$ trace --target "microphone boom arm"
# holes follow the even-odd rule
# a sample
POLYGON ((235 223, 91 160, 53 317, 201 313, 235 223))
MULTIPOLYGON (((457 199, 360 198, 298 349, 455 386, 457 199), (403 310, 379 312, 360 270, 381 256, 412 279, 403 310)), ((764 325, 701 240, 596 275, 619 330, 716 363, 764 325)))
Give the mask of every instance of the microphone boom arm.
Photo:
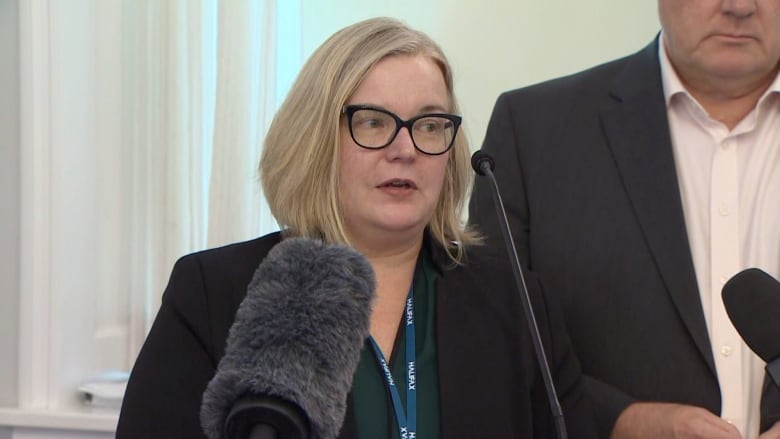
POLYGON ((509 256, 514 259, 511 264, 517 288, 520 293, 523 310, 527 321, 538 363, 547 393, 550 397, 550 408, 554 418, 559 439, 567 439, 567 432, 561 407, 551 377, 549 366, 543 349, 536 319, 531 307, 531 303, 515 246, 508 224, 507 218, 498 187, 498 183, 492 170, 492 159, 488 157, 477 162, 481 174, 487 176, 493 186, 493 195, 494 203, 509 256))

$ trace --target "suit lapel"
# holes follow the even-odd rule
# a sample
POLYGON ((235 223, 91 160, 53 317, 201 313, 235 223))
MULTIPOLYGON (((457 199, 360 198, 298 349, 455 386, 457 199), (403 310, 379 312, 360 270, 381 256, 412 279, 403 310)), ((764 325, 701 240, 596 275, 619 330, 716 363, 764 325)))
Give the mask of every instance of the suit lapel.
POLYGON ((672 299, 693 340, 714 374, 715 367, 700 300, 682 209, 661 82, 660 67, 657 56, 658 44, 654 43, 634 55, 612 87, 612 104, 601 110, 601 118, 610 149, 656 265, 672 299))

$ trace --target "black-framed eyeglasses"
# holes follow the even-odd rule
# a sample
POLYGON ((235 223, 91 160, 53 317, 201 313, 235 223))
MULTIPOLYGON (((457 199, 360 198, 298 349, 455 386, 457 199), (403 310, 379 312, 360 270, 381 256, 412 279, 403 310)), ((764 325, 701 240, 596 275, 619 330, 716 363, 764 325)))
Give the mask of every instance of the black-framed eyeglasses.
POLYGON ((351 136, 355 143, 364 148, 371 149, 380 149, 386 147, 394 140, 401 128, 406 127, 417 150, 428 155, 438 155, 443 154, 451 148, 462 120, 460 116, 444 113, 429 113, 416 116, 408 120, 404 120, 395 114, 387 110, 366 105, 347 105, 342 108, 342 113, 346 114, 351 136))

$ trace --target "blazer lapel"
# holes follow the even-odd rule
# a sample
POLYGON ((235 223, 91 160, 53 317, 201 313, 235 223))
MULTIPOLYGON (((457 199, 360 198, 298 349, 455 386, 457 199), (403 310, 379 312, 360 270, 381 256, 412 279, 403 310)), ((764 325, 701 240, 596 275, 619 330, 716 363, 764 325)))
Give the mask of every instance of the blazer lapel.
POLYGON ((658 45, 657 40, 634 56, 613 85, 611 95, 613 104, 601 110, 601 118, 608 143, 637 217, 659 272, 676 307, 690 334, 712 372, 716 374, 712 352, 707 332, 686 231, 667 118, 657 54, 658 45))

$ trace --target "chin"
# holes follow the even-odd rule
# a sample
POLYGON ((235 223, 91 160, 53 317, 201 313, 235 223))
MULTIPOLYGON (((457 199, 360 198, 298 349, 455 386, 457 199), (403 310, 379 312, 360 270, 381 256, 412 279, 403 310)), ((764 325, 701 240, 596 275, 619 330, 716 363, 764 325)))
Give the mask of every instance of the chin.
POLYGON ((416 218, 394 218, 390 216, 386 216, 383 218, 378 218, 377 227, 388 232, 407 232, 417 230, 423 231, 428 222, 418 217, 416 218))
POLYGON ((707 63, 702 66, 705 70, 716 76, 727 78, 733 77, 738 78, 761 70, 762 63, 754 57, 744 53, 734 53, 733 51, 729 53, 723 53, 719 56, 712 59, 707 63))

